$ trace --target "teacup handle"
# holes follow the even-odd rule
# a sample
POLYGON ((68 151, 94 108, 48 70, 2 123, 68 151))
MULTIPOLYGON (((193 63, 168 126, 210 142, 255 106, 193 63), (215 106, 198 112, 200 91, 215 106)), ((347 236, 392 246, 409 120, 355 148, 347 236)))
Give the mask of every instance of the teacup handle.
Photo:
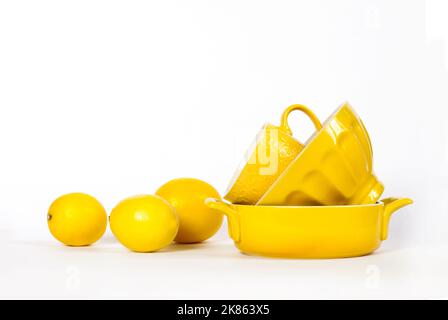
POLYGON ((322 124, 321 123, 315 114, 309 109, 305 106, 300 104, 295 104, 290 106, 283 112, 283 113, 281 117, 281 122, 280 127, 284 129, 288 134, 292 135, 292 132, 289 126, 288 122, 288 118, 291 112, 297 110, 304 112, 311 120, 313 123, 317 131, 321 129, 322 128, 322 124))

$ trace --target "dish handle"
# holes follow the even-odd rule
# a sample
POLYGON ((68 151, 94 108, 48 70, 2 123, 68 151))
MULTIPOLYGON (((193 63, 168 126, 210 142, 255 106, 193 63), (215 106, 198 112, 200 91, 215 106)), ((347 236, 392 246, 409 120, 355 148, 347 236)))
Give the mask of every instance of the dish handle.
POLYGON ((384 206, 382 223, 381 232, 381 239, 382 241, 387 239, 388 235, 389 223, 391 215, 395 212, 401 208, 402 208, 413 203, 413 200, 412 200, 408 198, 400 198, 402 199, 394 198, 387 198, 380 201, 384 203, 384 206))
POLYGON ((226 203, 221 200, 213 198, 208 198, 204 201, 207 207, 220 211, 226 215, 228 220, 230 237, 237 243, 240 241, 240 226, 239 217, 237 212, 233 205, 226 203))

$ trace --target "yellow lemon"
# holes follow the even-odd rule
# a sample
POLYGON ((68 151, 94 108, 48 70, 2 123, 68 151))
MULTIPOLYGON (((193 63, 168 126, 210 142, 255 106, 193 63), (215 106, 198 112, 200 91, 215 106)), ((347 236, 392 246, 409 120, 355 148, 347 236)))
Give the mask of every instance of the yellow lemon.
POLYGON ((110 217, 110 226, 114 235, 124 246, 133 251, 140 252, 152 252, 163 248, 170 244, 174 239, 177 233, 179 226, 178 217, 174 208, 164 199, 158 196, 148 195, 140 195, 125 199, 118 204, 112 211, 110 217))
POLYGON ((55 200, 51 205, 48 212, 48 224, 50 231, 55 238, 66 245, 73 246, 86 246, 92 244, 101 238, 105 231, 107 226, 107 215, 105 210, 101 203, 93 197, 89 195, 81 193, 74 193, 64 195, 55 200))
POLYGON ((175 241, 179 243, 195 243, 204 241, 213 236, 219 229, 222 223, 223 215, 218 211, 207 207, 204 202, 206 198, 220 198, 219 193, 209 184, 200 180, 189 178, 181 178, 170 181, 158 189, 156 194, 164 198, 174 206, 179 216, 180 222, 179 230, 177 235, 175 241))

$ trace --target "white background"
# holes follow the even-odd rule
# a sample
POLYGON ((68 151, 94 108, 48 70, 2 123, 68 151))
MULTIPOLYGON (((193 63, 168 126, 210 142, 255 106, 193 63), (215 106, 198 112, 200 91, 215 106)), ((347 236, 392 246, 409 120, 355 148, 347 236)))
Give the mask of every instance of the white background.
MULTIPOLYGON (((442 270, 448 268, 448 125, 448 43, 447 4, 442 0, 237 1, 88 1, 0 1, 0 234, 3 255, 0 259, 0 297, 97 298, 212 298, 419 297, 447 297, 448 278, 442 270), (246 149, 264 122, 278 123, 282 110, 294 102, 310 106, 323 122, 346 99, 355 107, 369 131, 374 149, 376 173, 386 186, 385 196, 408 196, 416 202, 392 218, 390 237, 376 256, 338 261, 288 261, 251 258, 240 255, 227 239, 226 225, 208 245, 169 248, 166 255, 135 255, 120 247, 109 234, 93 248, 70 250, 53 241, 46 227, 46 211, 51 202, 61 194, 77 191, 93 194, 110 210, 120 199, 135 194, 152 193, 169 179, 188 176, 206 180, 223 193, 246 149), (366 286, 370 273, 381 274, 382 285, 366 286), (66 285, 73 275, 81 274, 76 286, 66 285), (112 283, 99 275, 122 277, 112 283), (151 288, 155 276, 159 287, 151 288), (210 267, 223 275, 210 274, 210 267)), ((312 132, 312 125, 300 114, 292 116, 291 126, 298 139, 304 142, 312 132)))

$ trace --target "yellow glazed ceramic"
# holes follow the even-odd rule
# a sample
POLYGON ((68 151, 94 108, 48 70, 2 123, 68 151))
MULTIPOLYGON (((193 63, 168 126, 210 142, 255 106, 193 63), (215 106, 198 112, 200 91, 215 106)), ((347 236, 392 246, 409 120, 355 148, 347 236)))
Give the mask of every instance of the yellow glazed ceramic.
POLYGON ((299 110, 305 113, 312 121, 317 130, 320 130, 322 126, 320 122, 313 112, 303 105, 292 105, 283 112, 280 126, 274 126, 270 124, 265 124, 257 136, 255 144, 251 147, 247 153, 246 161, 240 166, 231 182, 224 198, 232 203, 247 204, 255 204, 286 168, 297 156, 303 148, 303 145, 293 137, 287 121, 290 113, 295 110, 299 110))
POLYGON ((389 198, 375 204, 340 206, 259 206, 237 205, 228 204, 216 199, 208 198, 205 203, 210 207, 221 211, 227 216, 229 225, 229 233, 238 249, 244 253, 275 257, 300 258, 340 258, 360 256, 371 253, 379 247, 382 240, 387 239, 389 221, 392 214, 399 209, 413 202, 409 199, 399 199, 389 198))
POLYGON ((373 172, 372 163, 372 149, 369 136, 361 120, 349 104, 345 103, 324 123, 323 128, 312 137, 303 150, 272 185, 256 204, 259 205, 332 205, 365 204, 375 203, 380 197, 384 190, 384 186, 378 181, 373 172))

